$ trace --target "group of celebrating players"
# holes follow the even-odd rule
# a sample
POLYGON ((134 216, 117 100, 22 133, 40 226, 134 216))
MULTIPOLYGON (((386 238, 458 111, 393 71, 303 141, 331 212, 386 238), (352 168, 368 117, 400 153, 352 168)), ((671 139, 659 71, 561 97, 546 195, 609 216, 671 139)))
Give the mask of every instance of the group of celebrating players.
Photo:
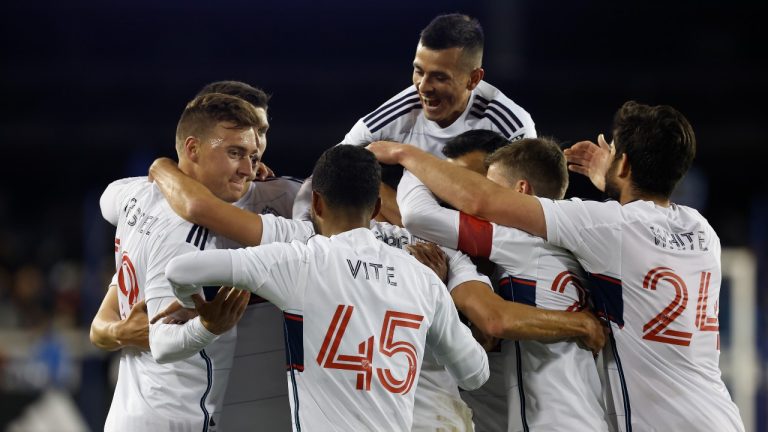
POLYGON ((275 176, 262 160, 266 147, 268 97, 263 91, 238 81, 222 81, 207 85, 184 109, 175 131, 178 162, 161 157, 150 168, 150 176, 117 180, 108 186, 99 202, 105 219, 117 227, 115 238, 116 273, 91 327, 91 341, 100 348, 120 351, 119 374, 105 431, 307 430, 312 431, 744 431, 744 426, 719 373, 718 301, 721 281, 719 238, 697 210, 672 203, 669 196, 692 163, 696 149, 694 133, 686 118, 672 107, 626 102, 615 114, 610 145, 601 134, 596 143, 581 141, 564 151, 550 139, 538 138, 530 114, 482 79, 483 33, 478 21, 461 14, 439 15, 421 32, 413 64, 413 84, 358 121, 340 143, 324 152, 306 182, 275 176), (604 202, 565 199, 569 169, 588 176, 611 200, 604 202))

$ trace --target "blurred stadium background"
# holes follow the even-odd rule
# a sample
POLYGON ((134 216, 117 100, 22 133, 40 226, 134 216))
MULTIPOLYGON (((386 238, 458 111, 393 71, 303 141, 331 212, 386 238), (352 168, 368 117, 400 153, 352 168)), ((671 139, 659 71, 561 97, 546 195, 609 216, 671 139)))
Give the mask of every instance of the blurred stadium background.
MULTIPOLYGON (((613 113, 626 99, 676 106, 691 120, 700 145, 694 168, 681 187, 676 200, 701 210, 719 233, 724 249, 724 289, 721 301, 722 369, 750 431, 768 431, 768 336, 768 177, 764 176, 768 145, 765 3, 748 1, 598 2, 465 0, 362 2, 260 1, 178 2, 68 0, 60 2, 10 0, 0 14, 0 148, 3 159, 0 186, 0 429, 43 431, 46 415, 58 419, 56 431, 101 430, 112 395, 114 356, 94 349, 88 341, 87 330, 113 271, 112 230, 101 218, 97 202, 102 189, 114 178, 145 174, 149 163, 157 156, 173 156, 173 136, 177 119, 187 100, 207 82, 224 79, 243 80, 271 92, 269 146, 265 160, 278 174, 306 177, 320 152, 339 141, 356 120, 411 83, 411 62, 420 29, 439 13, 462 12, 478 17, 486 30, 485 78, 532 114, 539 133, 571 143, 608 131, 613 113)), ((584 179, 573 176, 570 195, 601 198, 584 179)))

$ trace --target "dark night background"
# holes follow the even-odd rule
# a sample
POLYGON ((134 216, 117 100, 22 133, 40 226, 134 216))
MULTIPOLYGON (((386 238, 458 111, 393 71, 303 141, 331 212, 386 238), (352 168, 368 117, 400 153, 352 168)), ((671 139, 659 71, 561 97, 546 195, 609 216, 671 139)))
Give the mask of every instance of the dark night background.
MULTIPOLYGON (((80 267, 74 326, 86 327, 98 306, 105 284, 103 267, 112 265, 112 230, 101 220, 97 198, 110 180, 143 173, 156 156, 173 156, 174 125, 187 101, 207 82, 235 78, 263 88, 271 95, 269 145, 265 160, 278 174, 306 177, 320 152, 339 141, 357 120, 408 85, 419 31, 438 13, 463 12, 478 18, 486 31, 485 79, 531 113, 539 133, 572 143, 608 132, 614 111, 627 99, 675 106, 688 117, 697 135, 696 177, 686 187, 685 199, 697 206, 719 232, 724 247, 747 246, 757 255, 763 289, 768 248, 768 198, 765 162, 768 152, 765 99, 768 95, 765 5, 749 1, 620 2, 508 1, 474 0, 359 2, 262 1, 178 2, 72 0, 65 2, 5 2, 0 10, 0 267, 0 302, 12 302, 17 270, 33 266, 47 278, 60 262, 75 263, 80 267)), ((572 175, 572 194, 600 198, 585 180, 572 175)), ((764 322, 758 323, 761 352, 767 353, 764 322)), ((758 296, 759 316, 765 317, 768 295, 758 296)), ((54 291, 50 281, 43 284, 41 298, 54 291)), ((98 414, 86 414, 98 426, 98 414)), ((80 406, 86 395, 76 392, 80 406)))

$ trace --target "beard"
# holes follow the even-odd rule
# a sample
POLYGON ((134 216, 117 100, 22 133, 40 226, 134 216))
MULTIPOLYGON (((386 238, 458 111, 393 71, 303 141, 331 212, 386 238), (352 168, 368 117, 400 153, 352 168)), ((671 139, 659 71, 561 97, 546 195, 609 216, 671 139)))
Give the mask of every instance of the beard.
POLYGON ((616 201, 620 201, 620 189, 617 183, 617 178, 616 178, 619 165, 618 161, 614 160, 608 170, 605 177, 605 194, 611 199, 616 201))

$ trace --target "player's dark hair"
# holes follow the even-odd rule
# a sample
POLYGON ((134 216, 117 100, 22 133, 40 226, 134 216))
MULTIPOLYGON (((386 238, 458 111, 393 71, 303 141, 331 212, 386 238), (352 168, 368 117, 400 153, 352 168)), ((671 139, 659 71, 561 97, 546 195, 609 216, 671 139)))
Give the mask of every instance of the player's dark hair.
POLYGON ((527 180, 531 185, 536 195, 540 197, 555 199, 562 199, 568 186, 569 181, 566 160, 562 150, 555 141, 549 138, 526 138, 511 143, 497 150, 486 159, 486 165, 501 164, 509 180, 513 182, 522 179, 527 180))
POLYGON ((374 206, 379 196, 379 191, 381 180, 381 168, 373 153, 362 147, 350 145, 337 145, 325 151, 316 162, 312 176, 312 189, 321 195, 329 206, 352 211, 370 211, 374 206))
POLYGON ((382 177, 381 182, 385 184, 395 190, 397 190, 399 184, 404 172, 403 166, 398 164, 394 165, 384 164, 380 164, 382 177))
POLYGON ((494 131, 481 129, 467 131, 447 141, 441 152, 448 158, 454 159, 474 151, 481 151, 489 155, 510 142, 502 135, 494 131))
POLYGON ((260 119, 255 107, 239 97, 218 93, 210 93, 196 97, 186 105, 177 125, 176 136, 177 151, 181 151, 184 142, 188 136, 204 137, 209 132, 220 122, 230 122, 233 129, 244 129, 260 125, 260 119))
POLYGON ((264 91, 241 81, 226 80, 209 83, 198 92, 197 96, 213 93, 220 93, 238 97, 247 101, 258 108, 268 109, 268 102, 270 98, 264 91))
POLYGON ((432 50, 440 50, 452 48, 462 48, 464 52, 476 56, 482 57, 484 38, 484 34, 481 26, 477 20, 466 15, 455 13, 437 16, 421 31, 420 38, 420 42, 423 46, 432 50))
POLYGON ((627 101, 615 114, 613 126, 613 135, 617 158, 626 153, 630 167, 633 187, 643 192, 666 198, 670 196, 676 185, 689 169, 696 153, 696 142, 693 130, 687 119, 676 109, 665 105, 651 106, 638 103, 634 101, 627 101))

